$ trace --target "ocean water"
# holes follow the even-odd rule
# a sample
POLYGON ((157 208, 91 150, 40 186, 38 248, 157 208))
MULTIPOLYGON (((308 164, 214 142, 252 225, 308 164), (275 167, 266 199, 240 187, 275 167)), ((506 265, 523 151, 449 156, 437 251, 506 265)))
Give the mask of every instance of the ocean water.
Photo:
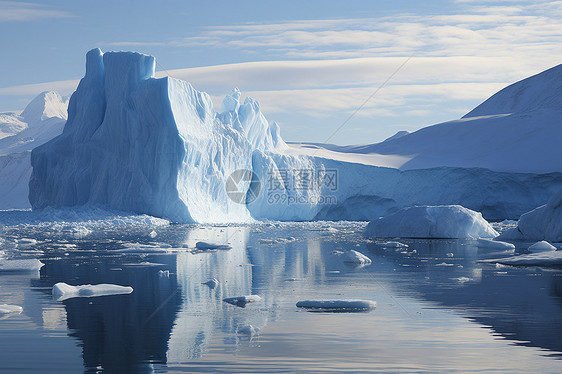
MULTIPOLYGON (((562 371, 562 270, 550 268, 517 268, 481 263, 477 260, 509 255, 478 247, 470 240, 401 240, 408 248, 391 248, 382 240, 369 240, 361 236, 365 224, 315 222, 236 226, 138 225, 80 227, 56 224, 16 225, 4 227, 0 247, 8 258, 38 258, 46 265, 36 272, 0 272, 0 304, 22 305, 23 313, 0 315, 0 373, 188 373, 192 372, 249 373, 419 372, 436 373, 556 373, 562 371), (133 287, 133 294, 54 300, 50 292, 57 281, 75 285, 109 283, 133 287), (295 304, 301 300, 332 300, 357 299, 377 301, 377 308, 368 312, 345 313, 299 310, 295 304), (374 261, 366 267, 348 264, 341 252, 353 249, 366 255, 374 261), (222 302, 222 298, 258 294, 262 300, 239 307, 222 302), (194 251, 196 241, 231 244, 230 250, 194 251), (203 284, 213 278, 220 282, 215 289, 203 284)), ((525 250, 529 243, 518 243, 517 253, 525 250)))

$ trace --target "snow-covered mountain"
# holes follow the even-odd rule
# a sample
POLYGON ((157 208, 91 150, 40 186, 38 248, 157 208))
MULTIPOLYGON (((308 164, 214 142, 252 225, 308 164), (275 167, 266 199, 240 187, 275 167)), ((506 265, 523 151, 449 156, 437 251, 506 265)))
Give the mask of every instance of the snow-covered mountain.
POLYGON ((21 114, 13 113, 0 113, 0 209, 15 209, 30 208, 31 206, 28 200, 28 185, 31 172, 31 166, 30 157, 32 149, 54 138, 62 132, 67 116, 68 99, 61 97, 57 92, 43 92, 31 101, 21 114))
MULTIPOLYGON (((280 136, 278 127, 265 119, 258 102, 248 98, 242 103, 240 91, 235 90, 224 99, 224 112, 216 113, 208 94, 196 90, 188 83, 168 77, 154 79, 154 57, 131 52, 102 52, 97 48, 87 54, 86 73, 70 101, 68 120, 62 135, 35 149, 32 154, 33 173, 30 182, 30 200, 33 208, 70 206, 96 204, 111 208, 164 217, 183 222, 239 222, 254 219, 295 220, 328 219, 372 219, 411 205, 461 205, 480 212, 488 219, 516 218, 522 213, 546 202, 553 193, 562 187, 562 175, 558 155, 561 151, 555 145, 560 133, 556 115, 558 108, 555 104, 531 110, 525 105, 521 113, 498 113, 436 125, 371 146, 333 148, 329 150, 321 146, 287 147, 280 136)), ((531 77, 523 90, 540 85, 544 78, 531 77)))
POLYGON ((350 161, 350 154, 355 154, 357 162, 380 166, 396 167, 402 170, 422 169, 438 167, 485 168, 494 171, 516 173, 543 173, 562 172, 562 148, 559 143, 562 138, 562 64, 541 73, 513 84, 503 89, 481 104, 461 119, 426 127, 409 134, 400 133, 380 143, 367 145, 342 147, 318 144, 296 144, 295 148, 304 153, 311 154, 310 147, 316 148, 313 153, 327 157, 336 158, 344 157, 350 161))

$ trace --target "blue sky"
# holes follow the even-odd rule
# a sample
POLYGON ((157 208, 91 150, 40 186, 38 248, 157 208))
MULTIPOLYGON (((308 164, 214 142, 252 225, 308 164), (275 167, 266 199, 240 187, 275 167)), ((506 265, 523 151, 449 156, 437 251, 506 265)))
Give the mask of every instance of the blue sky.
POLYGON ((421 2, 400 0, 388 1, 209 1, 88 1, 55 0, 38 2, 0 1, 0 111, 19 110, 37 93, 49 89, 70 95, 83 73, 85 53, 96 46, 104 50, 133 50, 154 55, 163 74, 190 81, 198 89, 210 93, 219 111, 223 95, 238 86, 244 94, 258 99, 267 118, 279 123, 285 140, 324 142, 403 62, 408 61, 393 77, 329 142, 340 144, 374 143, 404 129, 415 130, 427 125, 459 117, 504 86, 562 62, 562 1, 479 1, 469 0, 421 2))

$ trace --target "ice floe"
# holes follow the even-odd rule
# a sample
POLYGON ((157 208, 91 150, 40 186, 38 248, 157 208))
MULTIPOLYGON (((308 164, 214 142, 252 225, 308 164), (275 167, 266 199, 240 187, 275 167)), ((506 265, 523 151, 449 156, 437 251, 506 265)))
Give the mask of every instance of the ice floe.
POLYGON ((112 284, 102 284, 90 285, 92 284, 74 286, 61 282, 59 282, 53 286, 52 293, 54 299, 58 301, 62 301, 67 299, 79 297, 93 297, 113 295, 129 294, 133 292, 133 288, 129 286, 123 286, 112 284))
POLYGON ((368 300, 306 300, 297 302, 296 306, 299 308, 308 309, 320 310, 325 311, 343 311, 341 312, 348 311, 350 312, 355 311, 366 311, 374 309, 376 306, 376 302, 368 300))

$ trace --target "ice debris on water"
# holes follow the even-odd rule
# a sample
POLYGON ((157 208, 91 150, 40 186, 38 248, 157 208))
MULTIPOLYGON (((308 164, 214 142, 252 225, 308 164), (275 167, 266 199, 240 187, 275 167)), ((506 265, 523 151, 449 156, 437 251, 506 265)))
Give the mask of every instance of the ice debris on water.
POLYGON ((345 252, 346 258, 343 262, 349 263, 365 265, 373 263, 372 262, 372 260, 368 257, 360 252, 354 250, 350 250, 345 252))
POLYGON ((376 306, 376 302, 368 300, 306 300, 297 302, 296 306, 299 308, 325 311, 340 312, 368 311, 374 309, 376 306))
POLYGON ((149 236, 151 238, 155 238, 157 236, 157 232, 153 230, 149 233, 148 237, 149 236))
POLYGON ((212 289, 216 288, 219 284, 220 282, 215 278, 211 278, 213 279, 210 279, 206 282, 205 282, 201 284, 206 285, 211 289, 212 289))
POLYGON ((158 274, 159 276, 160 277, 165 278, 169 278, 170 274, 169 270, 159 270, 158 274))
POLYGON ((246 304, 251 303, 257 302, 261 301, 261 297, 257 295, 245 295, 247 296, 232 297, 228 298, 224 298, 223 301, 227 303, 241 307, 245 307, 246 304))
POLYGON ((53 298, 57 301, 61 301, 72 298, 81 297, 93 297, 113 295, 129 294, 133 292, 133 288, 129 286, 123 286, 112 284, 102 284, 90 285, 92 284, 74 286, 61 282, 59 282, 53 286, 52 293, 53 298))
POLYGON ((397 241, 389 241, 385 242, 379 244, 383 247, 390 248, 408 248, 408 245, 397 241))

